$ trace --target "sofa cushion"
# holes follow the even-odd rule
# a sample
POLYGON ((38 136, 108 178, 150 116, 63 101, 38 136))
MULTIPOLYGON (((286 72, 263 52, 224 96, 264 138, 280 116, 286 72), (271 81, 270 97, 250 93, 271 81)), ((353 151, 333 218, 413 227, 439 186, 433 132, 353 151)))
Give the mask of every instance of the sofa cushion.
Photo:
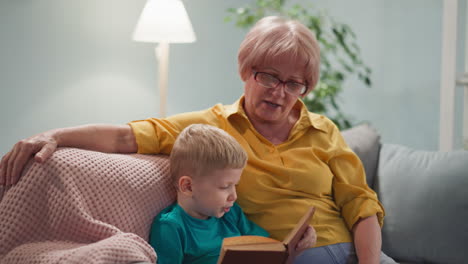
POLYGON ((386 215, 383 228, 383 250, 392 257, 400 261, 439 263, 467 263, 466 242, 468 238, 468 151, 438 152, 418 151, 399 145, 383 144, 381 150, 376 185, 379 197, 386 210, 386 215))
POLYGON ((380 147, 380 135, 372 127, 367 124, 363 124, 341 132, 349 147, 358 155, 362 162, 365 169, 367 182, 370 187, 373 188, 373 183, 375 178, 378 162, 380 147))

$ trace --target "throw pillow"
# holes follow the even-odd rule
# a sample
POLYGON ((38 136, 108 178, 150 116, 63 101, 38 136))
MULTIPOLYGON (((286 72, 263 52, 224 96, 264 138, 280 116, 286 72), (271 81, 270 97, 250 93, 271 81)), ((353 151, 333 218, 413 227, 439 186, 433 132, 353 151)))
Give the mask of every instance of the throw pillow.
POLYGON ((468 151, 438 152, 418 151, 398 145, 383 144, 380 154, 377 183, 379 197, 386 210, 386 215, 383 228, 383 251, 399 261, 434 263, 466 263, 468 257, 465 243, 468 239, 468 151))

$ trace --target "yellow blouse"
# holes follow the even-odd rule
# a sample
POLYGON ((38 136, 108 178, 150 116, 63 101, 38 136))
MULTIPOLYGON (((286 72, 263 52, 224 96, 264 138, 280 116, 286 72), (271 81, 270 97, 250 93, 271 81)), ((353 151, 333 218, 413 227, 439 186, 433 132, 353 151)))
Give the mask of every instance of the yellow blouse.
POLYGON ((308 112, 304 104, 299 100, 295 106, 300 108, 300 118, 291 131, 287 141, 278 145, 272 144, 256 131, 248 119, 242 106, 244 97, 231 105, 217 105, 206 110, 180 114, 164 119, 153 118, 129 123, 135 135, 138 146, 138 153, 152 154, 159 153, 169 154, 177 136, 188 125, 196 123, 209 124, 223 129, 239 141, 248 154, 249 159, 237 188, 239 204, 248 218, 267 230, 274 239, 282 240, 311 205, 317 209, 311 223, 316 230, 318 238, 316 246, 320 246, 344 242, 352 242, 351 229, 359 219, 377 214, 381 227, 383 223, 384 210, 375 193, 366 184, 364 169, 360 160, 347 145, 335 125, 326 117, 308 112))

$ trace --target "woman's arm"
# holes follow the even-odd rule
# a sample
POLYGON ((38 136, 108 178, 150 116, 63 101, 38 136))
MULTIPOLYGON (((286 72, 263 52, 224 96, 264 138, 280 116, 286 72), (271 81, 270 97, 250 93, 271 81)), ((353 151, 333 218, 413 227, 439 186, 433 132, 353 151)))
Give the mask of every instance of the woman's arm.
POLYGON ((43 162, 49 158, 58 147, 73 147, 104 152, 121 153, 133 153, 137 151, 137 146, 135 137, 129 125, 86 125, 76 127, 64 128, 47 131, 42 133, 20 141, 3 157, 0 163, 0 185, 9 185, 14 184, 18 181, 23 169, 30 157, 34 155, 36 162, 43 162))
POLYGON ((57 141, 59 147, 73 147, 111 153, 133 153, 137 152, 137 146, 135 137, 130 126, 128 125, 115 125, 96 124, 92 125, 88 125, 76 127, 60 129, 55 131, 53 136, 57 141))
POLYGON ((357 256, 360 264, 370 263, 375 264, 379 263, 380 259, 382 239, 381 238, 381 230, 376 215, 374 215, 369 217, 361 219, 354 225, 352 231, 354 235, 354 243, 356 251, 357 256))

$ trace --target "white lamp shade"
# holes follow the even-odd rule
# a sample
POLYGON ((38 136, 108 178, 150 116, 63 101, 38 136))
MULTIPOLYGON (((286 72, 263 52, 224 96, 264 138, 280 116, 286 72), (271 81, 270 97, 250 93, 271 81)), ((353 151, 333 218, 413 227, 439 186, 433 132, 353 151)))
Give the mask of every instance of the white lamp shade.
POLYGON ((190 20, 182 2, 179 0, 148 0, 141 14, 133 34, 133 40, 144 42, 155 42, 178 43, 185 43, 194 42, 196 39, 190 20))

